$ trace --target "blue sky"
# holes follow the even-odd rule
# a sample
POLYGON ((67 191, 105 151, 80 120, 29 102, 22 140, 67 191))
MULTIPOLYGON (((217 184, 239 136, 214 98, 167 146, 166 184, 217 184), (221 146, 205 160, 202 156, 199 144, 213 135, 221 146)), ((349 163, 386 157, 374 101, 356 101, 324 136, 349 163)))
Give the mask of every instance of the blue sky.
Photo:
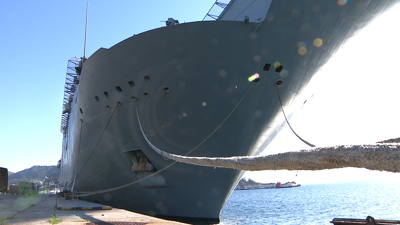
MULTIPOLYGON (((0 108, 0 166, 15 172, 37 165, 55 165, 60 158, 62 137, 60 127, 63 92, 67 60, 75 56, 81 57, 83 53, 86 1, 52 1, 48 0, 28 1, 15 0, 0 2, 0 108)), ((400 7, 397 6, 350 41, 320 73, 321 77, 312 83, 314 96, 299 113, 292 118, 292 126, 300 136, 320 146, 340 144, 351 144, 368 143, 400 136, 399 128, 400 124, 398 103, 400 76, 397 65, 400 61, 400 30, 396 27, 400 17, 400 7)), ((189 1, 180 0, 168 1, 131 1, 89 1, 89 15, 87 45, 87 57, 101 47, 108 48, 133 35, 162 26, 169 16, 182 22, 201 21, 215 0, 189 1)), ((348 169, 317 172, 299 172, 305 176, 294 176, 295 172, 268 172, 246 173, 247 176, 266 182, 286 181, 295 178, 304 183, 321 182, 328 177, 337 176, 337 180, 364 178, 372 176, 383 177, 382 173, 348 169), (343 174, 354 174, 346 179, 343 174)), ((285 127, 283 131, 263 154, 270 154, 309 148, 303 144, 285 127)), ((385 176, 398 176, 398 174, 385 173, 385 176)))

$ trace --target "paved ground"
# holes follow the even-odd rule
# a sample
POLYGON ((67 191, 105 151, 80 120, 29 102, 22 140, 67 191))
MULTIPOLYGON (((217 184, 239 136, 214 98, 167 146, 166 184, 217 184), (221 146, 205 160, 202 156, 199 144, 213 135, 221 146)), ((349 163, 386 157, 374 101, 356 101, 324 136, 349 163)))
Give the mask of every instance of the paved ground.
POLYGON ((1 196, 0 194, 0 222, 6 219, 16 215, 20 213, 25 209, 27 209, 34 206, 40 202, 43 201, 49 197, 46 195, 26 195, 22 196, 18 195, 6 195, 2 194, 1 196))
POLYGON ((110 224, 133 225, 159 225, 163 224, 172 225, 185 224, 177 222, 164 220, 124 210, 114 208, 110 210, 56 210, 56 205, 61 206, 69 205, 73 204, 77 206, 82 205, 87 207, 89 203, 95 207, 100 205, 77 200, 66 200, 63 198, 55 196, 41 195, 24 196, 16 195, 0 195, 0 218, 1 225, 12 225, 35 224, 35 225, 44 224, 48 225, 50 224, 49 220, 54 214, 57 219, 62 219, 61 225, 79 225, 88 224, 93 225, 97 224, 101 225, 110 224))

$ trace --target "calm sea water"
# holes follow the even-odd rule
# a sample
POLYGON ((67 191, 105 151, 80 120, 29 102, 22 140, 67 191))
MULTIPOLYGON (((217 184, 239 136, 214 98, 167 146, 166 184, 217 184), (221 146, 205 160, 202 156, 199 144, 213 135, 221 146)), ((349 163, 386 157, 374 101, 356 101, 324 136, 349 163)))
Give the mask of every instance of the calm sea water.
POLYGON ((363 181, 325 184, 305 185, 298 188, 272 189, 250 190, 240 190, 234 191, 222 211, 220 216, 221 224, 291 224, 295 225, 304 224, 327 224, 335 218, 355 218, 364 219, 369 215, 377 219, 387 219, 400 220, 400 181, 389 181, 363 181))

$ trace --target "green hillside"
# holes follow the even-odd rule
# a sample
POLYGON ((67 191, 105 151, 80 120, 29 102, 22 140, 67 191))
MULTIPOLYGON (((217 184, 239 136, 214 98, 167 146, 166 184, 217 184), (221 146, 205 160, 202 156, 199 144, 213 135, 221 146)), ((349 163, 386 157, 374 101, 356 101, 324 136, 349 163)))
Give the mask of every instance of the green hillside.
POLYGON ((39 181, 44 181, 46 175, 48 177, 45 182, 52 181, 58 184, 59 170, 56 166, 33 166, 33 167, 9 175, 8 180, 9 184, 17 184, 20 182, 32 182, 39 183, 39 181))

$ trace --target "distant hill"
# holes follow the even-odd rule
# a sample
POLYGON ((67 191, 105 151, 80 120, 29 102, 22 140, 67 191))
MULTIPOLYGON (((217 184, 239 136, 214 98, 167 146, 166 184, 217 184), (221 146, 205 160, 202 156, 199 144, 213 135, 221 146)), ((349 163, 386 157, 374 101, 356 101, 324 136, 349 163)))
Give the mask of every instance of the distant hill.
POLYGON ((8 176, 10 176, 10 175, 15 173, 8 171, 8 176))
POLYGON ((46 181, 54 180, 52 181, 58 183, 59 171, 59 169, 55 166, 34 166, 30 168, 29 168, 16 173, 13 173, 8 176, 8 180, 9 184, 17 184, 20 182, 30 182, 39 183, 39 181, 44 181, 46 175, 49 179, 46 179, 46 181))
POLYGON ((244 185, 252 184, 256 184, 259 183, 255 181, 250 178, 247 178, 247 179, 243 177, 238 183, 239 186, 239 184, 244 185))
POLYGON ((387 140, 376 142, 379 143, 400 143, 400 138, 395 138, 387 140))

